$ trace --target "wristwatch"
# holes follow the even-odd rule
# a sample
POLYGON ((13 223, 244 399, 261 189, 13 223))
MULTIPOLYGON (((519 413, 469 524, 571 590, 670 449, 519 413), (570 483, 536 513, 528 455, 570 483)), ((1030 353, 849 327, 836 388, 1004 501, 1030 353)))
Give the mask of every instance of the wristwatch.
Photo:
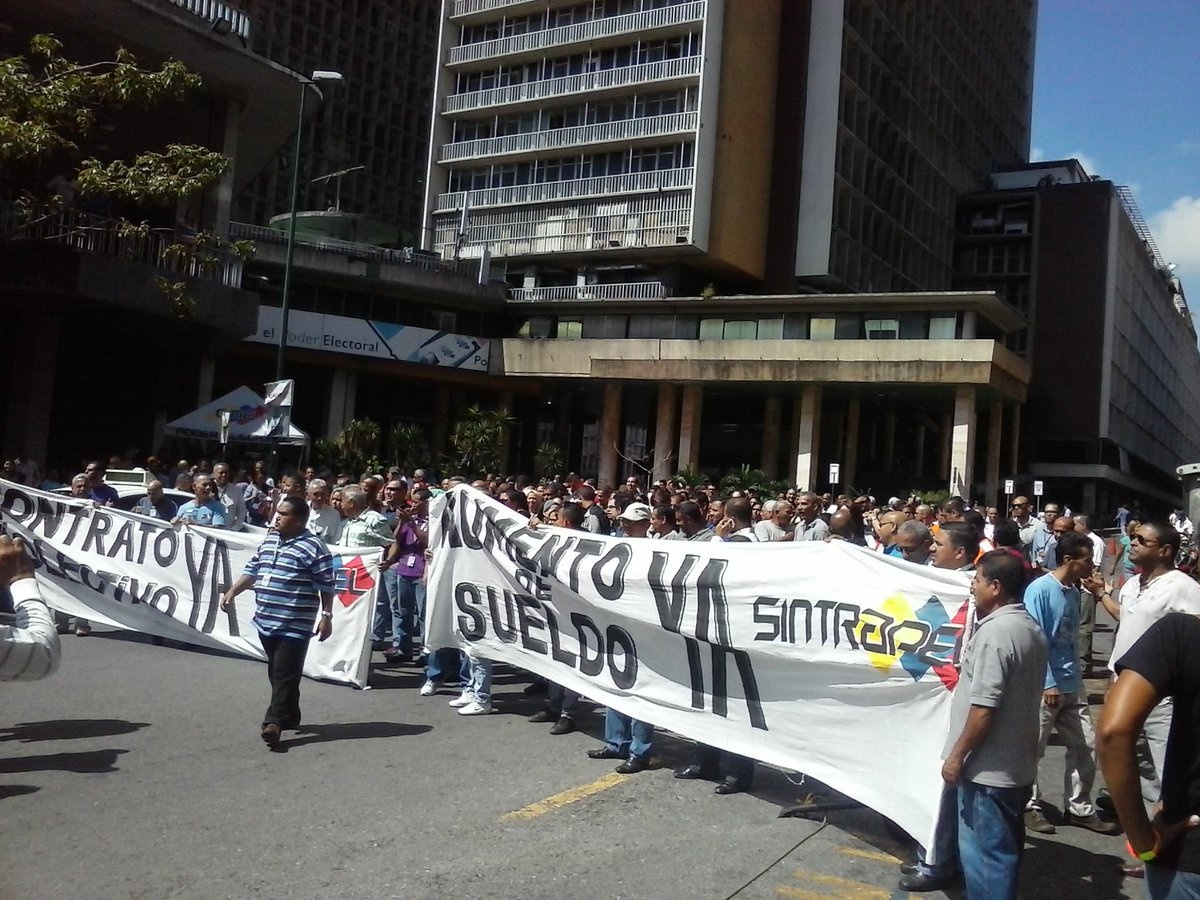
POLYGON ((333 614, 332 611, 321 611, 320 616, 326 619, 331 619, 333 614))

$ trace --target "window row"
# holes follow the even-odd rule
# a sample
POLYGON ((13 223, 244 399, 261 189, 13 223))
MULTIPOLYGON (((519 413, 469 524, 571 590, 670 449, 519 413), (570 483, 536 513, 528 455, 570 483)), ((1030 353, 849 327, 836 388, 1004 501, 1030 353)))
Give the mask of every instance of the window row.
POLYGON ((761 318, 703 318, 692 315, 599 315, 572 317, 533 316, 521 324, 516 336, 527 338, 553 338, 563 340, 595 339, 764 340, 953 340, 961 334, 958 314, 905 313, 888 317, 849 313, 813 315, 791 313, 761 318))
POLYGON ((540 109, 476 120, 455 121, 451 141, 460 142, 544 131, 584 125, 636 119, 693 111, 697 108, 698 94, 694 88, 665 91, 616 98, 553 109, 540 109))
POLYGON ((542 59, 490 69, 457 73, 455 92, 460 94, 587 73, 628 67, 700 55, 703 39, 700 33, 693 32, 685 35, 606 48, 549 59, 542 59))
POLYGON ((691 143, 660 147, 634 148, 628 150, 565 158, 486 166, 464 170, 452 170, 448 182, 448 191, 454 193, 462 191, 565 181, 596 177, 685 168, 693 165, 694 149, 691 143))
POLYGON ((463 26, 460 33, 460 45, 466 45, 560 27, 683 4, 691 0, 595 0, 555 9, 542 10, 528 15, 507 17, 499 21, 471 24, 463 26))

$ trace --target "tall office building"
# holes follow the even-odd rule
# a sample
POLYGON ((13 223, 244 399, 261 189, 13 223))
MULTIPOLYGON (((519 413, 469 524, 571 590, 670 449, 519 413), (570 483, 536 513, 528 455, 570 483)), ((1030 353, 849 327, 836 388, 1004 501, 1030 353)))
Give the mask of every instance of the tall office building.
MULTIPOLYGON (((326 88, 326 99, 312 111, 301 140, 302 189, 299 208, 314 211, 334 209, 367 217, 375 228, 343 218, 326 225, 332 236, 400 246, 419 246, 425 160, 438 22, 437 7, 428 0, 372 0, 347 4, 341 0, 249 0, 242 4, 250 20, 250 46, 258 54, 305 75, 315 70, 336 70, 345 76, 342 83, 326 88), (312 179, 349 169, 342 177, 313 183, 312 179)), ((234 216, 240 221, 265 225, 273 217, 288 213, 292 150, 289 144, 269 163, 239 199, 234 216)), ((303 223, 310 231, 319 226, 311 217, 303 223)))
POLYGON ((599 0, 541 3, 524 0, 444 0, 426 205, 431 248, 445 256, 490 256, 504 261, 518 298, 533 300, 573 295, 613 299, 660 296, 706 285, 789 292, 799 283, 822 289, 868 291, 944 289, 950 287, 956 197, 983 188, 992 169, 1028 158, 1035 0, 974 4, 869 0, 599 0))

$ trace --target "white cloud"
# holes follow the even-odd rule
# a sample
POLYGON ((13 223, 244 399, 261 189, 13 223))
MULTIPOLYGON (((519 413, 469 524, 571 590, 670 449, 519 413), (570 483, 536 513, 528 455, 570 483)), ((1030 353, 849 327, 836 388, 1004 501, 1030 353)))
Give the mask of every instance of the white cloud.
POLYGON ((1179 198, 1168 208, 1152 215, 1149 220, 1150 229, 1165 261, 1177 265, 1176 274, 1184 279, 1186 289, 1190 280, 1194 285, 1200 278, 1200 197, 1183 196, 1179 198))
POLYGON ((1089 175, 1101 175, 1100 166, 1097 160, 1090 156, 1080 151, 1076 151, 1066 155, 1066 158, 1075 158, 1089 175))
POLYGON ((1045 159, 1045 155, 1043 149, 1035 146, 1031 148, 1030 155, 1030 162, 1038 162, 1045 159))

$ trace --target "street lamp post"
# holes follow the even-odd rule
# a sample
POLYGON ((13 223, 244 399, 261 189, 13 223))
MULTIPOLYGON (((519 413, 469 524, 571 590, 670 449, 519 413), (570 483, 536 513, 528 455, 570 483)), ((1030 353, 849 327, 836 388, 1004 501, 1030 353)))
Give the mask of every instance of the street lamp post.
POLYGON ((336 82, 343 80, 342 74, 334 71, 315 70, 310 79, 302 79, 297 129, 293 155, 290 200, 290 210, 282 295, 280 332, 276 357, 275 382, 283 379, 285 353, 287 342, 290 296, 299 191, 300 160, 305 103, 308 87, 323 81, 336 82))

